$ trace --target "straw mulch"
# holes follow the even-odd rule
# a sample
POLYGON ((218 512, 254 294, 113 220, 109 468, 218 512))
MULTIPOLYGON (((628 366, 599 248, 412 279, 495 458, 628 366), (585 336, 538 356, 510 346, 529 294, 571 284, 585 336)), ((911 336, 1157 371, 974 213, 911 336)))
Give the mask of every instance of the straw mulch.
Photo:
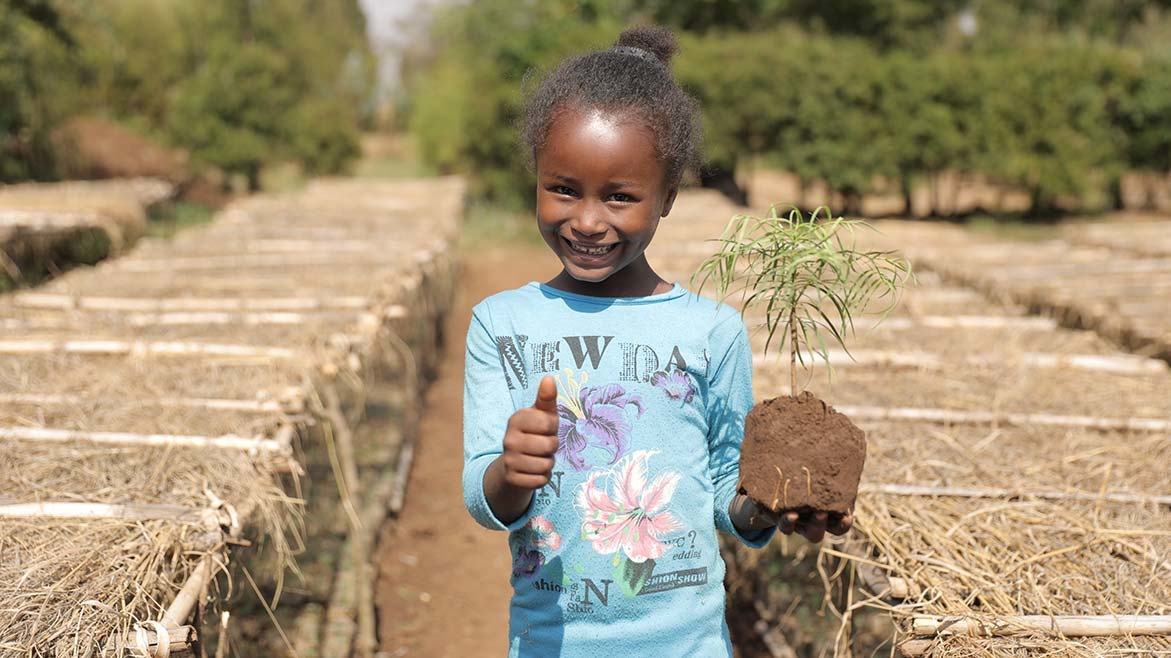
MULTIPOLYGON (((904 643, 910 654, 938 657, 1152 655, 1171 654, 1171 636, 1072 638, 1036 631, 1002 638, 971 635, 912 637, 912 620, 925 615, 997 621, 1015 615, 1171 615, 1171 513, 1153 497, 1171 495, 1171 443, 1168 432, 1103 431, 1078 427, 958 421, 858 421, 868 435, 868 459, 851 539, 827 539, 816 560, 830 590, 816 606, 843 616, 842 635, 824 638, 822 646, 844 648, 855 621, 874 609, 892 614, 898 630, 892 644, 904 643), (890 488, 908 485, 933 489, 938 493, 895 494, 890 488), (904 598, 891 598, 888 582, 908 585, 904 598)), ((1076 260, 1092 270, 1100 255, 1077 250, 1063 240, 1047 240, 1009 249, 993 238, 970 235, 957 227, 883 221, 880 234, 865 238, 871 248, 900 248, 912 258, 921 278, 890 317, 902 327, 866 329, 872 322, 861 317, 851 350, 927 354, 932 368, 861 362, 835 368, 832 383, 820 366, 800 380, 830 404, 941 411, 1047 414, 1171 421, 1171 373, 1158 362, 1138 362, 1142 371, 1126 374, 1029 363, 1026 354, 1114 356, 1135 363, 1097 333, 1042 326, 946 328, 914 324, 926 317, 1019 317, 1033 303, 1012 293, 963 302, 963 282, 984 277, 1012 290, 1011 266, 1076 260), (966 277, 950 278, 953 269, 962 269, 966 277)), ((651 261, 684 283, 732 214, 740 211, 707 192, 682 195, 651 248, 651 261)), ((793 586, 773 581, 775 557, 737 550, 729 556, 742 598, 738 611, 793 630, 796 601, 777 594, 793 586)), ((771 397, 788 391, 787 360, 771 355, 755 366, 757 398, 771 397)), ((766 337, 754 331, 753 349, 762 356, 766 337)), ((773 651, 788 651, 771 629, 773 651)))
POLYGON ((924 268, 934 270, 952 280, 969 284, 1000 299, 1011 301, 1054 316, 1067 326, 1092 329, 1136 352, 1171 361, 1171 247, 1165 237, 1171 230, 1171 222, 1160 222, 1071 225, 1061 237, 1038 241, 1011 241, 985 236, 972 236, 955 227, 939 227, 928 224, 886 222, 883 226, 892 242, 908 244, 908 255, 924 268))
POLYGON ((89 264, 126 249, 146 232, 148 208, 173 197, 176 191, 172 184, 152 179, 125 179, 119 180, 24 184, 0 186, 0 290, 15 285, 35 284, 43 277, 78 263, 89 264))
MULTIPOLYGON (((15 438, 0 438, 0 511, 29 503, 116 505, 128 518, 50 518, 44 509, 0 517, 0 655, 107 656, 137 645, 136 631, 160 619, 203 556, 211 556, 217 573, 193 611, 167 623, 194 624, 206 633, 219 620, 203 617, 238 604, 233 592, 255 596, 236 565, 246 562, 269 604, 300 581, 296 555, 317 542, 304 508, 364 509, 357 482, 334 483, 356 459, 370 472, 393 471, 400 444, 358 447, 344 443, 373 401, 391 418, 406 422, 436 351, 434 328, 450 302, 454 264, 449 253, 462 207, 463 186, 457 179, 397 183, 317 182, 301 193, 244 200, 227 208, 211 226, 181 234, 173 243, 154 242, 116 261, 72 272, 36 290, 0 298, 0 425, 15 438), (266 253, 248 247, 258 233, 284 241, 283 232, 312 233, 319 264, 303 265, 304 244, 268 244, 266 253), (63 341, 101 341, 138 346, 126 351, 68 351, 63 341), (225 441, 200 447, 145 445, 143 437, 225 441), (169 309, 192 305, 232 308, 227 312, 176 318, 169 309), (275 303, 296 309, 325 300, 292 318, 265 313, 275 303), (81 433, 66 441, 32 440, 44 431, 81 433), (231 267, 201 267, 200 259, 237 259, 231 267), (20 349, 44 340, 58 341, 49 351, 20 349), (188 353, 151 350, 158 345, 184 346, 188 353), (244 352, 206 353, 209 347, 240 349, 244 352), (362 265, 345 261, 356 250, 362 265)), ((281 636, 266 619, 266 636, 281 636)))

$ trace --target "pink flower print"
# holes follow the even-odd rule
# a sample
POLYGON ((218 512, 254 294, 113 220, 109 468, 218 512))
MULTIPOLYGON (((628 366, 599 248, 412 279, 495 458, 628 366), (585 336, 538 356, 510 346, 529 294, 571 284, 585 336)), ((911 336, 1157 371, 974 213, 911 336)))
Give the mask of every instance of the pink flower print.
POLYGON ((553 524, 544 516, 539 515, 532 518, 527 525, 532 531, 533 535, 531 542, 535 547, 544 548, 554 551, 558 551, 561 546, 561 536, 557 533, 553 524))
POLYGON ((560 550, 562 541, 552 522, 542 515, 531 517, 528 523, 519 530, 520 541, 522 545, 518 548, 513 568, 513 575, 517 578, 533 578, 547 562, 547 556, 540 549, 544 548, 554 552, 560 550))
POLYGON ((682 399, 684 403, 690 403, 696 394, 697 390, 690 376, 686 371, 676 369, 669 371, 657 371, 650 377, 650 383, 664 392, 669 399, 676 400, 682 399))
POLYGON ((599 554, 613 554, 621 550, 631 562, 639 563, 660 558, 667 549, 662 539, 665 535, 682 527, 675 517, 664 509, 671 499, 680 479, 679 473, 664 472, 647 484, 647 461, 654 451, 636 451, 608 471, 592 473, 577 491, 577 505, 583 512, 582 534, 599 554), (599 480, 609 479, 610 494, 599 480))
MULTIPOLYGON (((610 465, 620 459, 625 453, 631 428, 626 407, 634 406, 640 418, 644 409, 642 399, 637 395, 628 393, 621 385, 613 384, 592 387, 582 386, 571 378, 568 381, 568 391, 559 395, 558 413, 560 418, 558 433, 559 443, 557 455, 578 471, 585 470, 587 466, 583 453, 588 446, 595 446, 610 453, 610 465)), ((586 374, 582 373, 582 384, 586 380, 586 374)))

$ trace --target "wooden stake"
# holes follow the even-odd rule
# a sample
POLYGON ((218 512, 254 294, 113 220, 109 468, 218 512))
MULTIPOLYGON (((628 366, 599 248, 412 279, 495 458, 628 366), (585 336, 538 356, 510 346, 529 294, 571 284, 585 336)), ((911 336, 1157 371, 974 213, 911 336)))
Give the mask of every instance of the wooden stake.
POLYGON ((912 621, 912 633, 917 636, 948 636, 952 635, 1005 636, 1034 633, 1046 633, 1068 637, 1155 635, 1171 635, 1171 615, 1089 615, 1063 616, 1027 615, 980 619, 969 617, 916 616, 912 621))

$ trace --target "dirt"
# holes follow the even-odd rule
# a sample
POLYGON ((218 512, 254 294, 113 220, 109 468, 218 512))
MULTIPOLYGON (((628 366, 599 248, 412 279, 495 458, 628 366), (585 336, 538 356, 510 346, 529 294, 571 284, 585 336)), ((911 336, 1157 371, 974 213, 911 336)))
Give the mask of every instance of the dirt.
POLYGON ((557 272, 557 261, 543 246, 513 246, 465 251, 453 313, 448 317, 445 329, 447 345, 438 370, 438 377, 429 388, 420 435, 402 514, 384 527, 380 540, 379 571, 375 594, 379 612, 380 651, 386 656, 417 656, 429 658, 502 655, 506 654, 511 561, 505 533, 489 531, 475 524, 464 508, 461 489, 462 456, 462 400, 464 344, 472 306, 485 296, 535 280, 547 280, 557 272))
POLYGON ((866 453, 865 434, 845 416, 807 391, 797 396, 784 396, 760 402, 748 413, 740 463, 741 482, 740 490, 774 511, 811 509, 843 513, 853 510, 866 453))

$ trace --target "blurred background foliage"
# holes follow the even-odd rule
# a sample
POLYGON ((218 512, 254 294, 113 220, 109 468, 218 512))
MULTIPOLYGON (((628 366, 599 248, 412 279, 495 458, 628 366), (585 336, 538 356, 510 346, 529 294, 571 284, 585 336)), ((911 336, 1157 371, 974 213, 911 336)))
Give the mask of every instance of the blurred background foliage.
MULTIPOLYGON (((1171 170, 1171 4, 1166 0, 695 0, 480 0, 450 4, 433 24, 425 45, 406 58, 401 113, 428 163, 442 171, 470 175, 480 197, 522 208, 530 203, 531 183, 514 131, 529 71, 543 71, 567 54, 610 45, 624 26, 653 21, 678 29, 682 48, 673 65, 677 78, 702 103, 707 163, 696 179, 746 202, 745 171, 758 163, 790 172, 805 185, 826 185, 847 214, 859 212, 865 194, 900 194, 909 212, 912 189, 947 175, 966 177, 1028 193, 1028 217, 1046 217, 1063 210, 1096 211, 1122 205, 1121 178, 1127 172, 1152 172, 1164 176, 1171 170)), ((943 214, 936 197, 926 214, 943 214)))
POLYGON ((72 116, 100 117, 189 154, 192 166, 211 166, 245 181, 250 190, 259 188, 261 167, 272 162, 297 161, 310 173, 344 172, 358 154, 360 130, 369 126, 375 111, 375 60, 366 40, 365 19, 357 0, 205 0, 0 0, 0 182, 30 179, 50 180, 71 174, 67 148, 53 148, 61 129, 72 116))
POLYGON ((410 150, 423 160, 414 170, 466 175, 477 201, 519 210, 532 206, 532 180, 515 129, 526 88, 567 55, 610 45, 624 26, 657 21, 677 29, 682 48, 673 65, 676 76, 703 106, 706 163, 691 179, 748 203, 753 170, 766 169, 792 173, 798 189, 793 199, 752 199, 804 203, 806 189, 828 193, 836 211, 857 215, 865 198, 901 199, 901 213, 938 216, 958 212, 944 191, 968 180, 1021 195, 1031 218, 1121 207, 1124 178, 1145 172, 1166 181, 1171 159, 1171 0, 458 0, 429 0, 411 18, 417 38, 401 52, 401 80, 387 113, 360 0, 0 0, 0 182, 91 175, 75 163, 63 128, 92 116, 179 151, 182 169, 208 167, 227 175, 216 180, 253 189, 291 162, 307 175, 350 171, 360 153, 360 134, 390 122, 410 135, 410 150))

